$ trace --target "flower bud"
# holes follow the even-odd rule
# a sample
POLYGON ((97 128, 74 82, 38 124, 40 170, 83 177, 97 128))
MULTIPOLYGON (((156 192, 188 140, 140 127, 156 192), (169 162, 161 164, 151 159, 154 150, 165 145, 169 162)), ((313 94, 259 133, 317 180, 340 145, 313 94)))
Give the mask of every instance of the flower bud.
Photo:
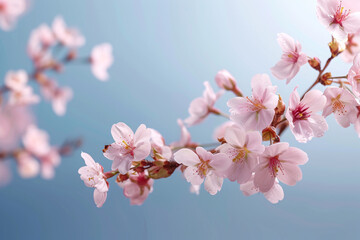
POLYGON ((279 94, 279 98, 277 107, 275 109, 275 114, 279 116, 283 115, 283 114, 285 111, 286 106, 280 95, 279 94))
POLYGON ((155 161, 153 165, 153 166, 148 169, 148 173, 150 178, 155 179, 166 178, 172 175, 172 174, 179 165, 179 164, 175 162, 163 161, 155 161))
POLYGON ((328 72, 324 74, 320 77, 320 83, 325 86, 327 85, 331 85, 333 81, 330 79, 328 79, 332 77, 332 76, 330 72, 328 72))
POLYGON ((270 126, 271 127, 268 127, 264 129, 263 128, 262 135, 262 140, 265 141, 269 141, 271 138, 272 140, 276 139, 277 135, 276 133, 276 129, 274 127, 270 126))
POLYGON ((332 57, 336 57, 337 56, 346 49, 346 42, 342 41, 337 41, 334 37, 332 41, 332 42, 329 43, 329 47, 332 54, 332 57))
POLYGON ((313 58, 312 58, 309 60, 308 61, 309 65, 314 69, 320 71, 321 69, 321 62, 319 58, 315 57, 313 58))
POLYGON ((226 90, 230 90, 234 89, 236 85, 236 81, 234 77, 226 70, 221 70, 216 74, 215 79, 216 82, 220 89, 221 88, 226 90))

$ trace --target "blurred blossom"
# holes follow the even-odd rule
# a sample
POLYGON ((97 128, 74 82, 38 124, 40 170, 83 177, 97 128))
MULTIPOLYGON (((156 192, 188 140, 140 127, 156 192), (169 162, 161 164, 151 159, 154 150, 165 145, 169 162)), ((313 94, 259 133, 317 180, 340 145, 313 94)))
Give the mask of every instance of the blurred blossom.
POLYGON ((19 16, 23 14, 26 10, 26 0, 0 0, 0 28, 3 30, 7 31, 12 29, 15 25, 19 16))
POLYGON ((108 43, 104 43, 102 44, 94 47, 91 53, 90 61, 91 63, 91 69, 94 76, 103 81, 107 80, 109 76, 107 71, 113 63, 114 59, 113 60, 112 50, 112 46, 108 43))

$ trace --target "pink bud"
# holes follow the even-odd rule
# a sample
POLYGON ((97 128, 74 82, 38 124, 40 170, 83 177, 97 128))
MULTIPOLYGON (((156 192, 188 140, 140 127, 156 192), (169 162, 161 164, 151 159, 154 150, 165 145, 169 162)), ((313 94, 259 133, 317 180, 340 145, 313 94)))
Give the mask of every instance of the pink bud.
POLYGON ((227 90, 233 90, 236 85, 236 81, 234 77, 226 70, 221 70, 216 74, 215 79, 216 82, 219 87, 224 89, 227 90))

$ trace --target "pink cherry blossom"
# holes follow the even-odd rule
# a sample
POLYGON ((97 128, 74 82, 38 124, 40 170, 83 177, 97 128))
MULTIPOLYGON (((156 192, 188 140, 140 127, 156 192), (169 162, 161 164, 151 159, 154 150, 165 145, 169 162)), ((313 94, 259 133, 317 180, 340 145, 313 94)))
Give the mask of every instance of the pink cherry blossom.
POLYGON ((18 17, 24 13, 26 9, 26 1, 24 0, 0 0, 0 28, 3 30, 7 31, 12 29, 16 23, 18 17))
POLYGON ((146 200, 148 196, 153 190, 153 188, 154 180, 147 177, 148 176, 144 173, 140 173, 138 174, 134 174, 130 175, 129 179, 124 182, 117 183, 123 188, 123 192, 125 196, 126 197, 130 199, 130 204, 133 205, 142 205, 145 200, 146 200))
POLYGON ((191 139, 191 136, 188 130, 181 119, 178 119, 177 122, 180 127, 181 131, 181 135, 179 141, 173 143, 170 145, 174 148, 179 148, 193 146, 194 144, 191 139))
POLYGON ((61 161, 61 157, 59 152, 57 148, 52 147, 47 153, 41 156, 39 156, 39 160, 41 161, 41 176, 45 179, 50 179, 54 178, 55 174, 55 167, 57 167, 60 163, 61 161))
POLYGON ((140 161, 146 158, 150 154, 151 148, 150 138, 151 136, 151 131, 143 124, 140 125, 134 135, 133 131, 124 123, 120 122, 113 125, 111 131, 112 136, 115 142, 109 146, 104 151, 104 156, 109 159, 113 161, 112 168, 114 170, 118 169, 121 174, 127 173, 130 169, 132 161, 140 161))
POLYGON ((11 90, 16 91, 20 91, 25 88, 28 81, 28 77, 27 73, 23 70, 18 70, 20 71, 10 71, 6 74, 5 81, 5 86, 11 90))
POLYGON ((340 125, 345 128, 349 127, 351 123, 355 123, 357 115, 357 111, 356 106, 358 106, 354 96, 346 89, 334 87, 327 87, 324 93, 325 97, 326 95, 327 101, 323 111, 323 116, 326 117, 333 113, 336 121, 340 125))
POLYGON ((151 144, 151 156, 155 159, 161 161, 170 160, 170 159, 172 156, 172 152, 170 147, 166 145, 165 144, 164 138, 162 136, 159 132, 153 129, 149 129, 151 132, 151 136, 150 140, 151 144))
POLYGON ((217 150, 227 155, 232 161, 231 166, 226 170, 225 175, 231 181, 236 181, 241 184, 247 182, 251 178, 253 170, 254 170, 258 163, 258 158, 259 154, 262 154, 265 148, 262 144, 262 137, 259 132, 246 132, 244 128, 240 126, 233 126, 228 128, 225 134, 225 139, 227 143, 221 145, 217 150))
POLYGON ((288 185, 292 186, 302 179, 302 173, 298 165, 303 165, 308 161, 308 157, 306 153, 299 149, 294 147, 289 147, 289 143, 282 142, 280 143, 276 143, 265 148, 264 153, 260 156, 259 160, 259 164, 255 170, 254 185, 262 192, 267 192, 274 186, 276 177, 280 181, 288 185))
POLYGON ((231 160, 225 154, 221 153, 213 154, 207 151, 201 147, 197 147, 195 152, 189 149, 182 149, 174 154, 174 158, 177 163, 187 166, 184 172, 184 175, 187 181, 194 185, 201 185, 205 181, 205 190, 209 192, 211 195, 215 195, 219 190, 220 192, 223 182, 223 172, 227 170, 231 164, 231 160))
POLYGON ((96 163, 90 155, 86 153, 82 152, 81 155, 85 162, 86 166, 81 167, 78 171, 80 175, 80 177, 84 182, 87 187, 90 187, 95 188, 94 191, 94 200, 96 204, 100 209, 106 200, 107 196, 107 193, 109 189, 108 183, 106 179, 103 171, 103 167, 98 163, 96 163))
POLYGON ((34 94, 33 89, 31 86, 25 86, 25 87, 19 90, 14 91, 16 90, 10 92, 9 100, 9 104, 12 105, 29 105, 36 104, 40 102, 40 98, 38 95, 34 94))
POLYGON ((8 162, 4 161, 0 161, 0 187, 3 187, 9 184, 12 178, 12 174, 8 162))
POLYGON ((91 68, 92 72, 98 79, 103 81, 107 80, 109 76, 107 71, 113 63, 114 59, 113 58, 112 52, 112 48, 111 44, 107 43, 102 44, 94 47, 91 53, 90 61, 91 63, 91 68))
POLYGON ((217 140, 220 139, 224 138, 225 136, 225 132, 226 134, 227 129, 237 124, 235 124, 235 123, 231 121, 228 121, 224 123, 223 124, 216 128, 213 134, 213 139, 217 140))
POLYGON ((348 80, 350 83, 352 87, 353 92, 354 92, 358 95, 356 96, 360 96, 360 54, 357 54, 354 59, 353 62, 353 64, 348 73, 348 80))
POLYGON ((345 50, 340 55, 344 62, 352 63, 353 62, 355 57, 360 51, 360 31, 356 32, 358 33, 349 34, 348 37, 348 41, 347 41, 345 46, 346 46, 345 50))
POLYGON ((72 99, 73 95, 72 89, 68 87, 60 87, 58 86, 56 81, 50 79, 44 84, 41 87, 42 92, 46 100, 51 101, 52 103, 52 107, 55 113, 59 116, 63 116, 66 112, 66 110, 68 102, 72 99))
MULTIPOLYGON (((277 179, 276 179, 274 184, 269 191, 263 193, 264 197, 270 202, 274 204, 278 203, 279 201, 283 200, 284 196, 284 192, 277 179)), ((254 184, 254 177, 253 175, 249 181, 245 183, 240 185, 240 189, 243 193, 246 196, 250 196, 255 194, 259 192, 259 188, 256 188, 254 184)))
POLYGON ((194 99, 191 103, 189 108, 189 112, 190 116, 186 119, 185 118, 185 123, 189 125, 190 126, 198 124, 202 122, 211 112, 218 113, 218 109, 217 111, 214 107, 214 105, 217 100, 222 94, 222 91, 217 94, 214 92, 209 82, 205 82, 204 81, 205 89, 203 93, 203 97, 201 97, 194 99))
POLYGON ((354 123, 354 127, 360 139, 360 106, 357 106, 357 117, 354 123))
POLYGON ((345 5, 352 1, 330 0, 317 0, 317 15, 320 22, 325 25, 334 38, 340 41, 346 40, 349 33, 354 33, 358 31, 360 27, 360 13, 355 11, 351 9, 352 5, 345 5))
POLYGON ((34 121, 33 117, 31 113, 27 107, 19 106, 0 106, 0 151, 9 151, 13 150, 16 146, 18 142, 20 137, 33 122, 34 121))
POLYGON ((314 137, 322 137, 327 130, 328 126, 324 117, 316 113, 323 110, 326 103, 326 98, 321 91, 317 90, 312 90, 305 94, 304 98, 301 101, 297 91, 296 87, 292 93, 291 92, 289 106, 286 113, 286 117, 289 122, 289 126, 297 141, 305 143, 310 140, 314 137))
POLYGON ((21 177, 24 178, 31 178, 37 176, 39 172, 40 166, 39 162, 32 156, 27 152, 25 151, 21 152, 16 156, 18 166, 18 170, 21 177))
POLYGON ((83 46, 85 43, 85 39, 77 29, 72 28, 68 28, 62 17, 58 16, 54 19, 53 23, 52 28, 55 35, 59 42, 65 46, 69 47, 70 48, 77 48, 83 46))
POLYGON ((42 156, 46 154, 50 151, 49 137, 47 133, 44 131, 39 129, 34 125, 30 125, 27 130, 22 140, 25 148, 27 151, 36 156, 42 156))
POLYGON ((301 52, 302 47, 300 43, 288 35, 284 33, 280 33, 278 36, 278 42, 283 52, 281 59, 271 70, 273 75, 280 80, 287 79, 287 84, 294 78, 299 71, 301 66, 307 63, 307 55, 301 52))
POLYGON ((252 97, 237 97, 229 100, 227 104, 230 108, 231 120, 241 125, 244 125, 246 129, 251 130, 262 130, 271 124, 274 116, 275 112, 274 110, 278 103, 278 96, 274 93, 276 93, 277 86, 272 86, 269 76, 265 74, 259 74, 254 76, 251 82, 252 90, 252 97))
POLYGON ((234 77, 226 70, 221 70, 216 74, 215 79, 216 82, 220 89, 221 88, 227 90, 231 90, 236 87, 236 81, 234 77))

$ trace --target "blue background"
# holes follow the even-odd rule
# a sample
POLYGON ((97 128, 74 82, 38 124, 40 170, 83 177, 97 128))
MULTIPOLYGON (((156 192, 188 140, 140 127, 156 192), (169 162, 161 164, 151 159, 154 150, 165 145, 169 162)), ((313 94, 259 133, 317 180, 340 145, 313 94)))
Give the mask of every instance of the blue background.
MULTIPOLYGON (((52 144, 59 144, 68 137, 82 136, 85 140, 82 150, 90 154, 108 170, 112 163, 102 156, 103 145, 111 143, 110 129, 112 124, 122 121, 135 129, 141 122, 160 131, 169 143, 178 139, 180 133, 176 122, 176 118, 186 118, 188 105, 192 99, 201 95, 203 90, 203 81, 210 81, 215 89, 214 77, 217 71, 226 68, 235 76, 240 87, 246 94, 250 94, 250 78, 257 73, 270 73, 270 68, 280 59, 281 51, 276 41, 276 33, 286 32, 302 43, 304 52, 311 56, 317 56, 324 61, 329 55, 327 44, 331 38, 326 29, 318 22, 315 11, 316 1, 293 0, 251 1, 229 0, 218 1, 212 0, 146 0, 140 1, 100 0, 34 0, 28 13, 21 18, 15 30, 10 32, 0 32, 0 75, 2 79, 7 70, 25 69, 31 71, 31 63, 25 54, 27 41, 31 30, 44 22, 50 24, 55 16, 61 14, 69 26, 77 26, 87 39, 86 46, 80 49, 80 55, 86 56, 94 45, 109 41, 114 47, 115 62, 110 71, 110 82, 103 83, 93 77, 88 66, 70 66, 58 78, 59 84, 71 86, 75 94, 65 117, 58 117, 53 113, 49 104, 44 102, 34 108, 38 118, 39 127, 49 131, 52 144)), ((189 184, 177 173, 169 179, 156 181, 153 192, 143 206, 131 206, 119 187, 111 180, 108 198, 101 210, 95 207, 92 197, 92 189, 86 188, 76 172, 83 164, 79 150, 71 157, 65 159, 57 170, 55 179, 49 181, 39 178, 24 180, 19 177, 13 164, 14 178, 10 185, 0 190, 0 239, 231 239, 355 239, 360 237, 360 173, 360 141, 353 128, 341 129, 330 115, 328 121, 330 128, 324 138, 312 140, 309 144, 298 144, 288 130, 282 139, 294 146, 299 147, 308 153, 310 161, 303 168, 303 180, 294 187, 283 186, 286 198, 277 205, 272 205, 260 194, 247 198, 240 192, 237 184, 226 181, 220 193, 213 197, 202 189, 199 197, 189 193, 189 184)), ((272 77, 273 83, 279 86, 279 92, 287 102, 290 93, 296 85, 301 93, 315 80, 316 72, 305 66, 297 77, 288 85, 272 77)), ((212 129, 224 120, 211 116, 204 124, 190 129, 195 142, 209 142, 212 136, 212 129)), ((329 68, 335 75, 345 75, 350 65, 343 63, 339 57, 329 68)), ((233 95, 227 94, 216 105, 227 112, 226 101, 233 95)))

